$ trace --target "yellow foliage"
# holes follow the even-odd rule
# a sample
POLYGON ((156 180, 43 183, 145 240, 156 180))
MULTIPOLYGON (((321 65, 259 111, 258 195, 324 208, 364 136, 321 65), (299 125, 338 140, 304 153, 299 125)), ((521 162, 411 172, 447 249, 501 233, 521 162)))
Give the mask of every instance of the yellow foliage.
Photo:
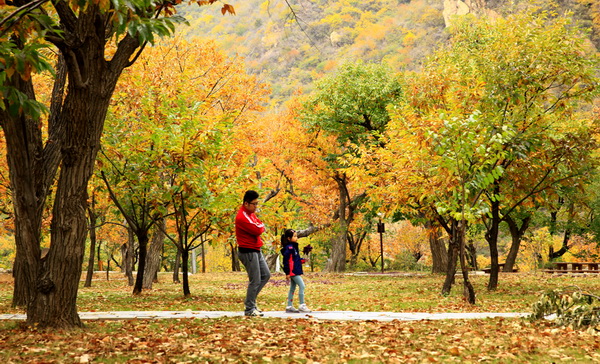
POLYGON ((10 235, 2 235, 0 238, 0 269, 12 269, 13 264, 16 252, 15 242, 14 240, 14 236, 10 235))
POLYGON ((403 44, 408 47, 414 46, 416 40, 416 36, 412 31, 408 31, 403 40, 403 44))
POLYGON ((518 267, 522 271, 534 271, 538 269, 541 264, 547 262, 548 258, 549 247, 554 244, 554 238, 550 235, 548 227, 543 227, 535 230, 532 233, 528 238, 523 239, 517 260, 518 267))

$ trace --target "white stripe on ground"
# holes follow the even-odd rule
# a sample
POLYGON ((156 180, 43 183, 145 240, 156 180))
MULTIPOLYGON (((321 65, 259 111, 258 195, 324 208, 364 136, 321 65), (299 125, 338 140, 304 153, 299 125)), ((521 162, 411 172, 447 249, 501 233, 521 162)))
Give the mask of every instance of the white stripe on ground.
MULTIPOLYGON (((515 318, 526 317, 530 313, 433 313, 411 312, 368 312, 346 311, 319 311, 308 313, 286 313, 282 311, 264 311, 264 318, 307 319, 329 320, 380 321, 391 321, 396 320, 405 321, 428 320, 465 319, 479 319, 503 317, 504 318, 515 318)), ((243 312, 219 311, 116 311, 114 312, 80 312, 79 315, 82 320, 117 320, 140 319, 169 319, 192 318, 209 318, 232 317, 244 316, 243 312)), ((1 314, 0 320, 26 320, 26 314, 1 314)))

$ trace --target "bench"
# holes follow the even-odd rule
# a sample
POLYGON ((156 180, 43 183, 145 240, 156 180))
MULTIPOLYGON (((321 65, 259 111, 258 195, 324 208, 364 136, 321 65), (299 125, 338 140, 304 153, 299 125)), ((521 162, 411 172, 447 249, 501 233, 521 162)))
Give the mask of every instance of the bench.
MULTIPOLYGON (((505 263, 500 263, 498 264, 499 268, 499 272, 504 272, 504 269, 505 263)), ((487 268, 482 269, 483 272, 489 274, 491 273, 491 267, 487 267, 487 268)), ((519 271, 517 267, 513 267, 512 272, 517 272, 519 271)))
POLYGON ((599 270, 600 262, 553 262, 554 267, 549 269, 543 269, 542 272, 554 274, 552 273, 600 273, 600 268, 599 270))

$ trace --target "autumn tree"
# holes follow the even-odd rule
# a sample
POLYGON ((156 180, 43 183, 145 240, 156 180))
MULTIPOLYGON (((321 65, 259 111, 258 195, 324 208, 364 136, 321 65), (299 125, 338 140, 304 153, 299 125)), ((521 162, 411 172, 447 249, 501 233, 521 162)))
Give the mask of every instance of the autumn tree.
POLYGON ((337 190, 337 203, 336 212, 338 221, 337 236, 333 241, 329 270, 338 272, 345 270, 346 258, 346 250, 350 227, 366 197, 364 189, 352 184, 337 158, 348 153, 352 154, 356 145, 376 145, 378 136, 384 131, 389 119, 386 107, 402 98, 402 91, 400 82, 390 69, 384 65, 359 63, 348 63, 340 67, 336 72, 317 83, 315 91, 308 96, 299 113, 300 121, 315 135, 322 133, 332 136, 336 139, 336 151, 320 154, 326 160, 329 176, 335 183, 337 190))
MULTIPOLYGON (((87 183, 93 171, 105 117, 114 88, 124 68, 132 64, 141 50, 158 35, 170 35, 181 18, 174 16, 174 2, 136 0, 125 2, 82 2, 7 1, 0 11, 0 66, 0 84, 2 95, 0 106, 0 122, 6 138, 15 216, 17 256, 15 262, 15 278, 14 301, 27 307, 27 323, 41 326, 64 327, 81 326, 77 313, 76 302, 87 229, 86 213, 87 183), (45 50, 52 50, 57 55, 51 103, 46 107, 37 102, 31 73, 53 70, 45 50), (48 255, 42 260, 40 251, 41 214, 49 193, 55 193, 52 215, 51 243, 48 255), (60 166, 56 190, 51 189, 60 166), (47 110, 47 117, 40 117, 47 110)), ((224 11, 234 11, 227 4, 224 11)))
MULTIPOLYGON (((488 288, 496 289, 498 276, 498 253, 497 242, 500 223, 527 203, 551 193, 565 183, 577 184, 586 179, 593 167, 591 155, 595 143, 586 136, 593 130, 585 113, 577 112, 595 94, 594 57, 590 55, 583 39, 565 18, 547 19, 543 14, 538 16, 525 14, 491 22, 484 19, 465 19, 452 26, 450 44, 436 53, 426 65, 424 71, 409 82, 412 86, 405 104, 398 105, 387 135, 390 143, 377 152, 377 162, 370 174, 379 182, 379 196, 387 200, 385 195, 400 192, 403 207, 427 210, 450 221, 459 219, 459 229, 464 230, 464 221, 485 223, 487 241, 491 251, 492 271, 488 288), (454 184, 448 184, 448 171, 455 175, 454 184), (464 123, 464 132, 451 131, 464 123)), ((451 265, 455 256, 449 255, 451 265)), ((452 278, 448 276, 445 287, 452 278)))
MULTIPOLYGON (((117 90, 108 130, 103 145, 103 170, 119 184, 109 183, 114 194, 132 200, 126 204, 120 203, 129 222, 140 216, 153 216, 166 221, 160 229, 177 248, 181 256, 184 296, 190 296, 188 275, 190 251, 210 243, 218 232, 217 222, 227 220, 237 207, 243 180, 250 171, 244 166, 250 159, 236 135, 245 135, 244 126, 254 113, 261 110, 267 91, 265 85, 245 73, 242 59, 225 57, 213 42, 191 41, 176 38, 158 44, 146 52, 123 78, 123 83, 117 90), (139 206, 135 211, 128 211, 129 206, 139 206)), ((143 266, 143 241, 140 240, 139 276, 143 266)))

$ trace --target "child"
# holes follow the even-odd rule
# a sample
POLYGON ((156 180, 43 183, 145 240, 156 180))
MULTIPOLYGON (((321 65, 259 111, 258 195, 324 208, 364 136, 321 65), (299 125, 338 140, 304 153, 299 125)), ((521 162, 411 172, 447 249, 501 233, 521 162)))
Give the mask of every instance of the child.
POLYGON ((283 270, 286 275, 286 279, 290 284, 290 289, 288 294, 286 312, 290 313, 307 312, 311 312, 304 302, 304 295, 305 285, 301 276, 303 273, 302 264, 306 261, 300 257, 297 240, 298 240, 297 232, 292 229, 287 229, 281 237, 281 241, 282 247, 281 252, 283 256, 283 270), (298 294, 300 304, 297 310, 293 305, 293 296, 297 285, 299 289, 298 294))

